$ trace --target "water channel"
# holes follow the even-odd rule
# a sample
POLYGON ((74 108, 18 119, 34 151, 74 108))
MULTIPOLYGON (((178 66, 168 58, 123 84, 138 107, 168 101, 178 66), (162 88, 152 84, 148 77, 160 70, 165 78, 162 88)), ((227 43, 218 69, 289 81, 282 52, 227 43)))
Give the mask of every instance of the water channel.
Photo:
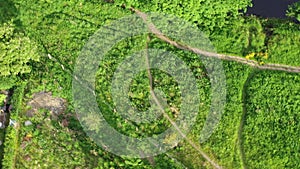
POLYGON ((247 10, 246 14, 251 14, 259 16, 265 18, 278 18, 282 19, 287 18, 286 16, 286 12, 288 8, 288 5, 290 5, 294 3, 300 1, 298 0, 252 0, 252 2, 253 6, 247 10))

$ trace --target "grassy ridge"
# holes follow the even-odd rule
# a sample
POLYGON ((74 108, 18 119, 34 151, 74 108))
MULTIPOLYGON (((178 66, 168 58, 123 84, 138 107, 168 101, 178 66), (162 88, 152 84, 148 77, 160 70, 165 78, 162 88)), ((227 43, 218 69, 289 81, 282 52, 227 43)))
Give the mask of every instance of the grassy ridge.
POLYGON ((19 119, 20 121, 19 115, 22 111, 23 103, 24 91, 26 87, 27 84, 28 83, 24 82, 18 86, 15 87, 14 93, 12 97, 11 103, 13 107, 13 110, 10 115, 10 119, 12 119, 16 121, 16 122, 15 126, 9 126, 6 130, 5 140, 4 145, 4 157, 2 161, 2 167, 5 168, 12 168, 12 169, 16 168, 16 159, 18 154, 19 148, 20 138, 19 134, 20 126, 21 125, 19 119))

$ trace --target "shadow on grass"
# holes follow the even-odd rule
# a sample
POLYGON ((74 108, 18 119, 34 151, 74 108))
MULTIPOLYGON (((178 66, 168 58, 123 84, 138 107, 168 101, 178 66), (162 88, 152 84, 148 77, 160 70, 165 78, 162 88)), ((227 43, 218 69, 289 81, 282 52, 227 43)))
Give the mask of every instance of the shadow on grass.
POLYGON ((18 13, 17 8, 16 8, 14 3, 12 1, 8 0, 0 0, 0 25, 6 22, 11 20, 11 19, 16 17, 18 13))

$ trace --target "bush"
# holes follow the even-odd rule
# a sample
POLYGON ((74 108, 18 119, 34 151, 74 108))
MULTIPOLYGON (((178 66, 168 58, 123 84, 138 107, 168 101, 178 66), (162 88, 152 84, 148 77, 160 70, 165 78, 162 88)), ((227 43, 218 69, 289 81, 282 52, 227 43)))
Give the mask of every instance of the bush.
POLYGON ((266 50, 265 46, 265 42, 266 36, 264 32, 261 20, 253 16, 254 17, 240 17, 234 20, 226 27, 220 29, 216 29, 211 33, 210 37, 217 51, 220 53, 232 54, 240 56, 245 56, 250 53, 254 53, 263 52, 266 50))
POLYGON ((299 31, 300 29, 300 25, 289 22, 283 22, 275 23, 273 22, 272 36, 269 38, 268 47, 269 54, 269 58, 268 62, 273 63, 277 63, 295 66, 300 66, 300 49, 299 51, 300 45, 300 35, 299 31))
POLYGON ((39 61, 40 56, 37 51, 37 47, 34 41, 31 40, 22 33, 21 32, 17 32, 14 23, 11 21, 7 23, 5 23, 1 26, 0 27, 0 76, 15 76, 26 73, 30 73, 31 69, 30 63, 35 61, 39 61))
POLYGON ((287 14, 286 15, 293 18, 298 19, 296 20, 300 21, 300 2, 295 2, 295 3, 289 6, 287 12, 287 14))

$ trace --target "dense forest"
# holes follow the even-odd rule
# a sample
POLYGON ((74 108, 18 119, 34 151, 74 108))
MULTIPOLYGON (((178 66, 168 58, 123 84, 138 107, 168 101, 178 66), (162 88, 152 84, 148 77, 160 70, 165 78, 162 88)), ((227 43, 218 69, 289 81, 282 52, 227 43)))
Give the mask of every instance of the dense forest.
POLYGON ((252 0, 198 0, 142 0, 74 0, 70 1, 56 0, 0 0, 0 157, 1 161, 0 168, 97 168, 101 169, 128 168, 188 169, 209 168, 300 168, 300 1, 290 5, 286 11, 286 18, 267 18, 246 13, 248 8, 253 6, 252 0))

